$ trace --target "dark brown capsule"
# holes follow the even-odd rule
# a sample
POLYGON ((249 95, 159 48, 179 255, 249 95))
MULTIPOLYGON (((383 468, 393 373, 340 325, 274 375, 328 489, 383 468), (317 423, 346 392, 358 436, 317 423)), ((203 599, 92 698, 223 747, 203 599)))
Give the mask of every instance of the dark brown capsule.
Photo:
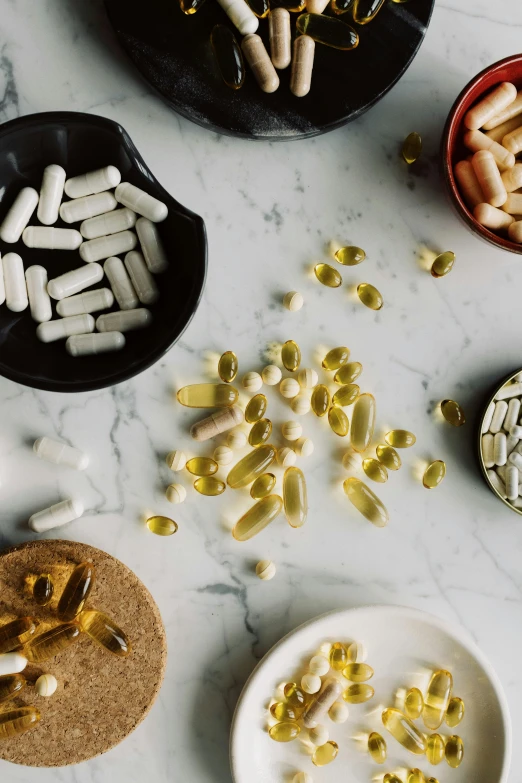
POLYGON ((59 600, 57 611, 59 619, 63 621, 72 621, 83 609, 86 601, 92 588, 94 580, 94 566, 90 563, 83 563, 76 566, 69 579, 59 600))

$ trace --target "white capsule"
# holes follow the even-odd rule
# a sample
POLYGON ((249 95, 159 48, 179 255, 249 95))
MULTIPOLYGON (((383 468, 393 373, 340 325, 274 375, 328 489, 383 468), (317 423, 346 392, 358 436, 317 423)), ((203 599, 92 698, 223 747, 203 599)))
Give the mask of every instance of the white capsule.
POLYGON ((44 169, 40 191, 37 215, 39 221, 46 226, 53 225, 58 220, 60 204, 63 196, 66 173, 62 167, 56 164, 51 164, 44 169))
POLYGON ((519 438, 515 437, 512 435, 508 435, 506 443, 506 455, 509 456, 517 446, 519 444, 520 440, 519 438))
POLYGON ((247 437, 246 433, 239 429, 235 429, 228 433, 227 437, 226 442, 229 448, 234 449, 238 449, 242 448, 246 445, 247 441, 247 437))
POLYGON ((502 497, 506 497, 505 486, 501 479, 494 470, 488 470, 487 475, 492 485, 498 492, 502 497))
POLYGON ((522 471, 522 454, 516 450, 509 455, 508 462, 516 466, 519 471, 522 471))
POLYGON ((491 433, 495 434, 501 430, 503 425, 506 413, 507 413, 508 403, 503 400, 501 400, 495 404, 495 409, 489 429, 491 433))
POLYGON ((166 458, 166 462, 168 466, 172 471, 177 472, 181 470, 186 466, 187 458, 184 452, 180 450, 175 450, 168 453, 166 458))
POLYGON ((298 415, 303 415, 307 414, 310 410, 311 406, 310 399, 304 394, 299 394, 292 399, 290 404, 292 411, 298 415))
POLYGON ((304 691, 309 694, 314 694, 318 692, 321 688, 321 678, 317 675, 310 673, 306 673, 301 679, 301 686, 304 691))
POLYGON ((511 437, 515 438, 518 441, 522 439, 522 426, 517 424, 514 424, 510 427, 505 427, 508 431, 511 437))
POLYGON ((309 738, 313 745, 318 746, 324 745, 328 741, 329 737, 329 733, 327 729, 324 725, 319 724, 316 727, 309 729, 309 738))
POLYGON ((92 355, 123 350, 126 340, 122 333, 113 331, 93 334, 79 334, 68 338, 66 345, 66 349, 69 354, 74 357, 92 355))
POLYGON ((178 483, 173 483, 168 486, 166 490, 166 497, 168 501, 174 504, 179 504, 185 501, 186 497, 186 490, 184 486, 178 483))
POLYGON ((39 197, 36 190, 29 187, 24 187, 19 193, 0 226, 0 239, 9 244, 18 242, 21 236, 37 206, 39 197))
POLYGON ((80 256, 85 262, 90 263, 106 259, 113 256, 131 251, 136 247, 137 241, 136 235, 129 230, 83 242, 79 249, 80 256))
POLYGON ((257 563, 255 568, 256 574, 261 580, 265 581, 269 581, 275 576, 276 572, 276 566, 272 561, 268 560, 262 560, 257 563))
POLYGON ((255 33, 258 28, 259 23, 258 19, 253 13, 247 4, 244 0, 217 0, 231 21, 243 36, 244 35, 255 33))
POLYGON ((116 199, 112 193, 107 191, 61 203, 60 211, 60 216, 64 222, 71 224, 95 217, 106 213, 116 209, 117 205, 116 199))
POLYGON ((522 372, 518 372, 514 377, 514 382, 522 382, 522 372))
POLYGON ((45 343, 53 342, 61 339, 65 339, 73 335, 82 335, 93 331, 95 326, 94 318, 90 315, 85 314, 52 320, 39 324, 36 331, 37 336, 39 340, 45 343))
POLYGON ((507 460, 506 447, 506 436, 504 432, 499 432, 494 435, 494 461, 496 465, 501 466, 505 465, 507 460))
POLYGON ((507 412, 504 420, 503 427, 507 432, 510 432, 512 427, 516 425, 520 411, 521 404, 520 400, 516 398, 512 398, 509 402, 507 412))
POLYGON ((138 251, 133 251, 126 254, 125 259, 125 265, 131 281, 141 303, 146 304, 153 304, 159 298, 159 292, 155 282, 145 263, 142 253, 138 251))
POLYGON ((35 265, 28 268, 25 273, 27 290, 31 313, 32 318, 37 322, 41 323, 52 319, 52 311, 51 302, 47 290, 47 284, 48 282, 46 269, 41 266, 35 265))
POLYGON ((34 686, 37 694, 42 697, 48 697, 52 696, 55 692, 58 684, 56 679, 54 675, 50 674, 42 674, 37 679, 34 686))
POLYGON ((263 381, 266 385, 271 386, 275 385, 280 382, 282 375, 280 368, 275 365, 267 365, 262 371, 261 375, 263 381))
POLYGON ((321 655, 316 655, 311 658, 308 668, 311 673, 319 676, 323 676, 329 672, 330 666, 329 660, 325 656, 321 655))
POLYGON ((133 211, 125 207, 84 220, 81 224, 80 229, 81 234, 85 239, 89 240, 121 232, 133 228, 136 224, 137 215, 133 211))
POLYGON ((299 394, 300 388, 298 381, 294 378, 286 378, 281 381, 279 388, 281 393, 283 397, 290 399, 295 397, 299 394))
POLYGON ((499 391, 495 396, 495 400, 503 400, 511 398, 517 396, 522 396, 522 383, 512 383, 502 387, 499 391))
POLYGON ((328 713, 330 718, 334 723, 339 724, 345 723, 349 716, 349 711, 347 706, 344 702, 336 701, 330 708, 328 713))
POLYGON ((116 188, 115 195, 116 199, 130 209, 154 222, 161 222, 166 219, 168 212, 167 205, 132 184, 127 182, 123 182, 116 188))
POLYGON ((519 491, 518 489, 519 485, 519 471, 515 465, 507 465, 505 472, 505 485, 506 495, 509 500, 514 500, 518 497, 519 491))
POLYGON ((484 434, 488 432, 490 427, 493 414, 495 410, 495 402, 493 401, 489 404, 484 417, 482 424, 481 433, 484 434))
POLYGON ((3 265, 5 292, 5 297, 7 308, 13 312, 20 312, 26 309, 28 305, 28 298, 27 289, 22 258, 18 254, 10 252, 3 257, 3 265))
POLYGON ((155 274, 162 273, 168 268, 169 264, 163 244, 159 235, 158 229, 152 221, 144 217, 140 217, 136 223, 136 229, 142 252, 149 270, 155 274))
POLYGON ((487 433, 482 436, 482 455, 484 462, 486 468, 491 468, 495 465, 494 456, 494 437, 492 433, 487 433))
POLYGON ((221 466, 225 466, 231 464, 234 458, 232 449, 225 445, 217 447, 214 451, 213 456, 214 460, 221 466))
POLYGON ((295 446, 295 450, 298 456, 303 457, 307 457, 311 455, 314 450, 314 446, 313 441, 309 438, 303 437, 297 441, 295 446))
POLYGON ((23 671, 27 664, 27 660, 24 656, 17 652, 11 652, 0 655, 0 676, 19 673, 23 671))
POLYGON ((108 279, 119 307, 123 310, 128 310, 137 308, 139 301, 129 276, 121 259, 116 257, 111 257, 106 260, 103 268, 108 279))
POLYGON ((30 528, 38 533, 44 532, 57 527, 61 526, 81 517, 84 511, 84 506, 79 500, 67 499, 32 515, 29 519, 28 523, 30 528))
POLYGON ((296 453, 291 448, 287 447, 282 447, 277 450, 277 461, 281 467, 290 467, 296 464, 296 453))
POLYGON ((152 320, 152 316, 149 310, 145 308, 138 308, 138 309, 114 312, 99 316, 96 322, 96 327, 99 332, 117 331, 124 333, 149 326, 152 320))
POLYGON ((38 457, 54 464, 63 465, 79 470, 85 470, 89 463, 89 459, 88 455, 76 448, 70 446, 64 442, 44 436, 39 438, 34 442, 33 449, 35 453, 38 457))
POLYGON ((302 308, 304 301, 302 294, 296 291, 290 291, 284 295, 283 304, 289 311, 293 312, 298 311, 302 308))
POLYGON ((311 389, 315 387, 318 383, 318 376, 317 372, 313 369, 309 368, 305 368, 300 370, 298 374, 298 381, 301 387, 305 389, 311 389))
POLYGON ((24 231, 22 237, 24 244, 30 248, 61 250, 75 250, 82 244, 82 238, 81 233, 74 229, 63 229, 51 227, 28 226, 24 231))
POLYGON ((118 169, 113 166, 108 166, 68 179, 65 184, 65 192, 69 198, 75 199, 94 194, 114 188, 121 182, 121 175, 118 169))
POLYGON ((4 303, 5 301, 5 286, 4 281, 3 262, 0 253, 0 305, 4 303))
POLYGON ((60 300, 56 307, 57 313, 62 317, 91 313, 110 308, 113 304, 114 298, 112 291, 107 288, 102 288, 79 294, 60 300))
POLYGON ((98 263, 92 263, 75 269, 49 281, 47 288, 49 294, 53 299, 60 300, 78 293, 83 290, 101 281, 103 277, 103 269, 98 263))
POLYGON ((367 648, 363 642, 353 642, 347 647, 348 661, 354 663, 359 663, 367 661, 367 648))
POLYGON ((283 437, 288 440, 293 441, 297 440, 301 437, 302 433, 302 426, 299 422, 293 421, 287 421, 282 424, 281 429, 283 437))

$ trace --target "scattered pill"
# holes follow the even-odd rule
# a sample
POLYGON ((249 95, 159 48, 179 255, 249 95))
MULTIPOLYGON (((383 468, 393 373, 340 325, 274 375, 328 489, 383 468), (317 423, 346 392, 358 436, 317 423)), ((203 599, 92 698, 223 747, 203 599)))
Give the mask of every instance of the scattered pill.
POLYGON ((260 36, 253 34, 247 34, 243 39, 241 46, 244 55, 261 90, 266 93, 273 93, 279 88, 279 78, 268 53, 260 36))
MULTIPOLYGON (((25 616, 16 619, 4 624, 0 628, 0 653, 4 654, 12 651, 29 641, 34 637, 38 627, 38 621, 31 617, 25 616)), ((9 675, 16 672, 8 672, 9 675)))
POLYGON ((312 776, 305 772, 298 772, 294 777, 292 780, 292 783, 313 783, 313 779, 312 776))
POLYGON ((309 92, 311 87, 311 83, 314 64, 315 48, 315 42, 310 36, 304 35, 300 35, 294 41, 293 47, 292 66, 290 82, 290 91, 297 97, 305 97, 309 92))
POLYGON ((21 189, 11 207, 4 218, 0 226, 0 239, 8 244, 12 244, 18 242, 32 215, 38 203, 39 197, 37 191, 30 187, 26 187, 21 189))
POLYGON ((275 365, 267 365, 263 370, 261 374, 263 382, 267 385, 272 386, 277 385, 281 381, 282 373, 279 367, 275 365))
POLYGON ((257 394, 250 399, 245 409, 245 420, 249 423, 254 423, 262 418, 267 410, 268 400, 264 394, 257 394))
POLYGON ((37 336, 40 341, 47 343, 62 339, 66 339, 72 335, 83 335, 94 330, 95 324, 94 318, 88 314, 83 314, 44 322, 39 324, 36 331, 37 336))
POLYGON ((272 561, 268 560, 262 560, 257 563, 255 570, 257 576, 262 580, 266 581, 271 580, 275 576, 276 572, 276 566, 272 561))
POLYGON ((217 478, 212 476, 205 476, 197 479, 194 483, 194 487, 196 491, 205 496, 213 497, 222 494, 226 488, 226 483, 217 478))
MULTIPOLYGON (((443 460, 436 460, 427 467, 424 472, 422 481, 425 488, 430 489, 437 488, 446 476, 446 466, 443 460)), ((504 456, 505 454, 505 439, 504 441, 504 456)))
POLYGON ((88 611, 82 611, 79 615, 78 622, 83 633, 87 634, 91 639, 113 654, 119 657, 126 657, 129 653, 131 649, 125 633, 119 628, 109 616, 99 611, 93 610, 88 611))
POLYGON ((325 356, 322 361, 322 368, 328 371, 333 371, 337 370, 342 366, 347 363, 350 355, 350 350, 346 347, 342 346, 330 350, 325 356))
POLYGON ((338 744, 331 740, 316 748, 312 758, 312 763, 316 766, 325 766, 334 761, 338 753, 338 744))
POLYGON ((359 264, 365 260, 366 254, 364 250, 355 246, 347 246, 339 249, 335 252, 335 258, 340 264, 348 266, 354 266, 359 264))
POLYGON ((383 306, 383 298, 379 291, 372 285, 368 283, 362 283, 357 286, 357 294, 361 302, 370 309, 375 310, 380 310, 383 306))
POLYGON ((281 381, 279 388, 282 396, 286 398, 291 399, 295 397, 299 394, 300 390, 300 386, 298 382, 295 378, 286 378, 281 381))
POLYGON ((388 475, 386 467, 377 460, 373 458, 367 458, 362 461, 362 466, 365 473, 368 478, 378 483, 385 483, 388 479, 388 475))
POLYGON ((248 437, 248 441, 251 446, 257 447, 266 442, 272 433, 272 422, 266 418, 262 418, 253 424, 248 437))
POLYGON ((276 449, 271 445, 265 444, 252 450, 239 461, 230 471, 227 478, 227 482, 231 488, 239 488, 247 486, 255 480, 259 476, 266 472, 276 459, 276 449))
POLYGON ((298 344, 293 340, 287 340, 282 347, 281 356, 284 367, 291 372, 295 372, 299 367, 301 359, 301 354, 298 344))
POLYGON ((340 437, 345 437, 349 431, 349 421, 343 409, 334 405, 328 409, 328 421, 333 432, 340 437))
POLYGON ((317 385, 318 381, 318 376, 316 371, 310 368, 306 368, 299 371, 298 376, 298 381, 301 388, 306 389, 312 389, 317 385))
POLYGON ((330 668, 330 664, 328 659, 323 655, 316 655, 311 658, 309 663, 308 668, 311 673, 319 676, 323 676, 327 674, 330 668))
POLYGON ((389 445, 395 448, 408 448, 413 446, 416 442, 416 438, 414 434, 405 430, 396 429, 390 431, 385 435, 385 439, 388 444, 389 445))
MULTIPOLYGON (((112 291, 107 288, 101 288, 62 299, 57 304, 56 309, 59 316, 64 317, 92 313, 101 310, 109 309, 113 305, 114 299, 112 291)), ((113 331, 113 329, 103 329, 99 331, 113 331)), ((121 313, 113 313, 112 316, 119 316, 121 313)))
POLYGON ((243 448, 247 443, 248 439, 246 433, 240 430, 234 430, 228 434, 227 439, 227 445, 232 449, 236 449, 243 448))
POLYGON ((386 761, 387 755, 387 747, 386 742, 380 734, 376 732, 372 732, 368 737, 368 750, 372 760, 378 764, 382 764, 386 761))
POLYGON ((362 663, 366 661, 367 655, 367 650, 365 644, 359 641, 358 642, 354 642, 348 645, 347 650, 347 659, 349 663, 362 663))
POLYGON ((163 536, 169 536, 175 534, 178 529, 177 523, 173 520, 164 516, 153 516, 148 518, 146 523, 149 531, 156 535, 163 536))
POLYGON ((224 446, 219 446, 214 450, 213 457, 216 462, 221 466, 225 466, 230 464, 233 460, 233 453, 232 449, 227 446, 223 445, 224 446))
POLYGON ((396 709, 391 708, 383 711, 382 716, 382 722, 385 727, 400 744, 410 752, 419 755, 424 755, 426 748, 426 742, 425 738, 412 721, 396 709))
MULTIPOLYGON (((276 69, 285 69, 290 65, 291 59, 291 33, 290 14, 288 10, 282 7, 275 7, 268 13, 268 30, 270 45, 271 60, 276 69)), ((252 30, 248 32, 256 32, 252 30)))
POLYGON ((294 448, 297 455, 301 457, 307 457, 311 455, 314 450, 314 446, 313 441, 309 438, 303 437, 298 440, 294 448))
POLYGON ((385 527, 390 519, 387 510, 377 496, 361 481, 353 476, 344 481, 343 486, 344 491, 350 501, 359 512, 373 524, 377 527, 385 527))
POLYGON ((358 362, 349 362, 338 369, 334 377, 334 382, 340 385, 345 385, 350 384, 358 378, 362 371, 362 365, 358 362))
POLYGON ((299 394, 291 400, 290 405, 292 411, 298 415, 304 415, 308 413, 311 408, 311 404, 310 400, 305 394, 299 394))
POLYGON ((18 696, 26 685, 26 678, 21 674, 13 674, 5 675, 0 677, 0 703, 6 702, 18 696))
POLYGON ((139 300, 124 264, 121 259, 113 256, 107 259, 104 264, 103 269, 108 279, 117 302, 119 306, 122 310, 130 310, 138 307, 139 300))
POLYGON ((318 724, 318 725, 310 729, 308 735, 310 741, 313 745, 318 746, 324 745, 329 739, 329 732, 327 728, 322 724, 318 724))
POLYGON ((91 195, 114 188, 121 182, 121 175, 118 169, 113 166, 108 166, 68 179, 65 183, 65 191, 66 195, 73 199, 81 198, 85 196, 91 195))
POLYGON ((187 460, 186 456, 184 452, 180 450, 175 450, 170 452, 169 452, 166 458, 166 462, 168 466, 172 471, 177 472, 184 469, 186 464, 187 460))
POLYGON ((237 402, 238 396, 238 392, 236 388, 226 384, 203 383, 201 384, 194 384, 183 387, 177 392, 177 400, 184 406, 196 408, 203 408, 228 407, 233 405, 237 402))
POLYGON ((311 398, 311 407, 315 415, 319 417, 326 415, 330 407, 330 393, 327 387, 322 384, 318 384, 313 390, 311 398))
POLYGON ((331 667, 337 671, 341 671, 346 665, 348 661, 348 657, 347 652, 345 645, 340 642, 336 642, 332 644, 329 654, 329 659, 331 667))
POLYGON ((224 408, 195 423, 190 429, 190 433, 193 438, 198 441, 205 441, 231 429, 242 423, 244 418, 243 413, 238 406, 234 406, 224 408))
POLYGON ((244 389, 250 392, 257 392, 261 388, 263 384, 262 377, 256 372, 248 372, 243 376, 242 381, 242 385, 244 389))
POLYGON ((67 499, 32 515, 29 519, 28 523, 30 528, 36 532, 39 533, 64 525, 81 517, 84 510, 83 504, 78 500, 67 499))
POLYGON ((282 509, 282 499, 277 495, 270 495, 256 502, 237 522, 232 532, 233 537, 238 541, 245 541, 250 539, 259 533, 269 525, 280 513, 282 509))
POLYGON ((73 621, 83 609, 94 583, 95 571, 92 563, 86 562, 77 565, 72 572, 61 594, 57 609, 59 619, 65 622, 73 621))
POLYGON ((41 266, 35 265, 28 268, 25 273, 27 292, 32 319, 39 323, 52 319, 52 307, 47 289, 48 279, 46 269, 41 266))
POLYGON ((215 460, 207 457, 193 457, 187 461, 185 467, 192 475, 199 476, 210 476, 216 473, 218 469, 218 465, 215 460))
MULTIPOLYGON (((456 427, 459 427, 465 424, 465 417, 464 412, 459 403, 453 400, 445 399, 440 404, 441 411, 445 419, 451 424, 456 427)), ((520 408, 520 401, 517 406, 520 408)))
POLYGON ((58 220, 60 204, 63 196, 66 173, 62 167, 56 164, 51 164, 44 169, 40 191, 37 215, 39 221, 46 226, 54 224, 58 220))
POLYGON ((336 288, 340 287, 342 283, 342 277, 338 271, 328 264, 324 263, 319 263, 315 265, 314 270, 315 275, 318 281, 327 287, 336 288))
POLYGON ((284 695, 288 703, 299 709, 303 709, 307 701, 306 695, 297 684, 293 682, 290 682, 285 684, 283 689, 284 695))
POLYGON ((437 256, 434 260, 431 267, 431 275, 436 278, 442 277, 448 274, 453 268, 455 260, 455 253, 448 251, 437 256))
POLYGON ((218 362, 218 374, 222 381, 226 383, 231 383, 236 377, 238 370, 238 360, 236 354, 231 351, 227 351, 221 355, 218 362))
POLYGON ((252 485, 250 491, 251 498, 258 500, 267 496, 272 492, 276 484, 276 478, 274 474, 270 473, 264 473, 255 480, 252 485))
POLYGON ((349 716, 349 712, 348 708, 345 703, 339 701, 335 701, 330 708, 328 712, 330 718, 334 723, 339 724, 345 723, 349 716))
POLYGON ((321 688, 321 678, 317 675, 309 672, 304 674, 301 680, 301 687, 304 692, 308 694, 313 694, 318 693, 321 688))
POLYGON ((104 271, 100 264, 92 263, 70 271, 49 281, 47 288, 49 294, 53 299, 60 300, 78 293, 87 288, 101 281, 103 277, 104 271))
POLYGON ((412 132, 405 139, 402 146, 402 156, 406 163, 410 165, 417 161, 421 154, 422 150, 422 140, 420 135, 416 132, 412 132))
POLYGON ((168 501, 174 504, 179 504, 185 501, 186 497, 186 490, 184 486, 178 483, 173 483, 168 486, 166 490, 166 497, 168 501))
POLYGON ((38 695, 42 697, 48 697, 52 696, 55 692, 58 684, 56 679, 54 675, 50 674, 44 674, 39 676, 35 683, 35 689, 38 695))
MULTIPOLYGON (((308 507, 306 482, 303 472, 298 468, 291 465, 285 472, 283 478, 283 494, 284 512, 287 520, 290 525, 295 528, 300 527, 305 523, 307 517, 308 507)), ((292 452, 294 456, 292 461, 295 462, 295 452, 292 452)), ((285 460, 281 463, 285 465, 285 460)), ((287 458, 286 464, 289 464, 287 458)))
MULTIPOLYGON (((276 720, 281 722, 286 721, 296 721, 300 716, 301 710, 298 708, 293 706, 287 702, 280 701, 270 705, 270 713, 276 720)), ((271 562, 269 561, 261 561, 264 562, 271 562)))
POLYGON ((16 253, 10 252, 3 256, 3 266, 5 293, 5 299, 7 308, 13 312, 21 312, 27 308, 29 303, 27 288, 22 258, 16 253))
POLYGON ((89 459, 88 455, 76 448, 70 446, 62 441, 43 436, 35 440, 33 447, 34 453, 40 458, 55 464, 62 465, 73 468, 77 470, 85 470, 89 463, 89 459))

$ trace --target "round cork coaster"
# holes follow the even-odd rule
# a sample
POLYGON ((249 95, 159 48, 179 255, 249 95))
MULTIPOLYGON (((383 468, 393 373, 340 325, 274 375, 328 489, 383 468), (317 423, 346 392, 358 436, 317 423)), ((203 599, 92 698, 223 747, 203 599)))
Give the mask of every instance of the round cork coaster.
POLYGON ((125 659, 113 655, 83 634, 75 643, 50 660, 39 664, 29 664, 24 672, 29 684, 9 706, 34 705, 41 711, 41 720, 36 727, 16 738, 0 741, 0 759, 36 767, 54 767, 73 764, 95 757, 122 741, 146 716, 157 696, 164 676, 167 652, 165 632, 158 609, 149 592, 132 571, 113 557, 88 545, 60 540, 39 540, 0 553, 0 625, 19 616, 35 616, 40 622, 42 631, 56 624, 55 608, 64 585, 73 568, 81 562, 93 562, 95 569, 95 580, 86 608, 95 608, 108 614, 125 632, 131 644, 131 652, 125 659), (55 594, 49 607, 39 607, 32 598, 31 584, 39 573, 50 573, 55 581, 55 594), (39 697, 31 684, 42 673, 53 673, 58 681, 57 691, 49 698, 39 697))

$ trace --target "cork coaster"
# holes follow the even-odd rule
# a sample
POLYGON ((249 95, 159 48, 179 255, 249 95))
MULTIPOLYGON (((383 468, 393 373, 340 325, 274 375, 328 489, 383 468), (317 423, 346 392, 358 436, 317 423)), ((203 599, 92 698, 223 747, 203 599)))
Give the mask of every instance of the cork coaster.
POLYGON ((39 697, 30 684, 9 705, 20 706, 32 704, 41 711, 41 720, 35 728, 16 738, 0 741, 0 759, 36 767, 54 767, 73 764, 95 757, 122 741, 147 715, 159 691, 165 671, 167 649, 164 627, 157 607, 148 591, 131 570, 110 555, 84 544, 59 540, 39 540, 0 553, 0 625, 19 616, 29 615, 40 619, 42 631, 55 624, 54 611, 62 589, 74 566, 85 561, 93 562, 96 570, 96 579, 86 608, 95 608, 108 614, 126 633, 132 648, 126 659, 115 656, 82 634, 78 641, 50 660, 40 664, 28 664, 24 674, 31 683, 42 673, 53 673, 58 681, 58 690, 49 698, 39 697), (39 607, 32 598, 29 586, 32 577, 45 572, 51 573, 55 582, 55 594, 49 607, 39 607))

